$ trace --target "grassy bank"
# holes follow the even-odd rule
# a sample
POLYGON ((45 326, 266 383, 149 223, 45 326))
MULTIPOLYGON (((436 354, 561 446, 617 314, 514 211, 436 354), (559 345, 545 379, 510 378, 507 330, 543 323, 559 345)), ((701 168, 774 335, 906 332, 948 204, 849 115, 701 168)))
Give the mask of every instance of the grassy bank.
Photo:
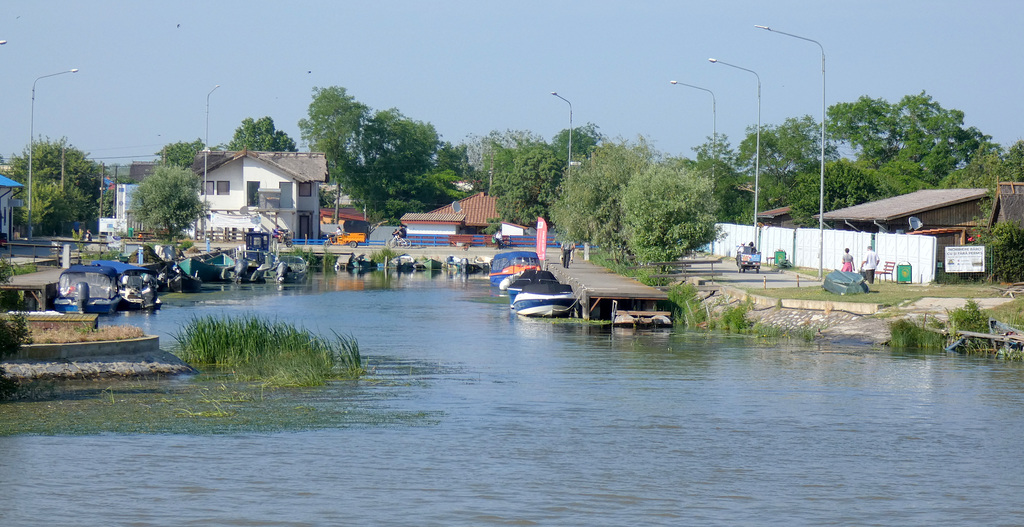
POLYGON ((231 368, 239 380, 261 381, 280 386, 319 386, 334 378, 357 378, 365 373, 357 342, 352 337, 335 334, 333 339, 326 339, 282 322, 272 322, 254 316, 229 319, 211 317, 195 318, 175 335, 177 355, 194 366, 208 365, 231 368))

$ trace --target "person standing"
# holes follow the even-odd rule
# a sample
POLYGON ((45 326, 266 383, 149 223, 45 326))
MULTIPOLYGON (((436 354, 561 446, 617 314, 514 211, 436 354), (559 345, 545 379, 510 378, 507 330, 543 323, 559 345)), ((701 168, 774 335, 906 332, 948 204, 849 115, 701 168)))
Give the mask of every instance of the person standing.
POLYGON ((564 268, 569 268, 575 246, 574 242, 568 241, 563 241, 561 246, 562 252, 562 262, 564 268))
POLYGON ((878 257, 871 246, 868 246, 865 260, 862 265, 862 270, 869 284, 873 284, 875 272, 879 262, 878 257))
POLYGON ((850 249, 846 248, 844 253, 842 257, 842 264, 841 271, 846 272, 854 272, 854 258, 850 253, 850 249))

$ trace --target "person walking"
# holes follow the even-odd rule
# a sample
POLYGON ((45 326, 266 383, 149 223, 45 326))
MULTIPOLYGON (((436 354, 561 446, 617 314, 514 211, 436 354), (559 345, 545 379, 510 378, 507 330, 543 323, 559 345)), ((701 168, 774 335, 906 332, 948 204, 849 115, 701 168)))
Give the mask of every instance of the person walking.
POLYGON ((871 246, 868 245, 865 260, 862 264, 862 270, 869 284, 873 284, 875 272, 879 262, 878 257, 871 246))
POLYGON ((575 249, 575 243, 570 241, 564 241, 561 245, 562 253, 562 263, 564 268, 569 268, 569 265, 572 259, 573 252, 575 249))
POLYGON ((850 249, 846 248, 844 253, 842 257, 842 264, 841 271, 846 272, 854 272, 854 258, 850 253, 850 249))

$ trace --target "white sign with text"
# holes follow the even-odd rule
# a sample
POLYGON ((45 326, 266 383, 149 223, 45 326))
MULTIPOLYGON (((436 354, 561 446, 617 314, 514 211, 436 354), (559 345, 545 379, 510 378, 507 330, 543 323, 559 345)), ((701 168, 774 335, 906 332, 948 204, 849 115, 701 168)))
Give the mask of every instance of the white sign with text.
POLYGON ((950 246, 945 248, 945 256, 944 261, 946 273, 970 273, 985 272, 985 246, 950 246))

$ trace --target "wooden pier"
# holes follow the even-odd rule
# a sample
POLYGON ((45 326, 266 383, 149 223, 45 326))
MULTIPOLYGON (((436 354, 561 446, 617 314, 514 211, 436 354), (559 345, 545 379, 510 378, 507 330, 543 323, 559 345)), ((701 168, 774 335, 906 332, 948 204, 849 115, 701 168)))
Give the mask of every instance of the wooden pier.
POLYGON ((44 268, 34 273, 13 276, 9 282, 0 284, 0 290, 23 291, 24 295, 25 308, 31 311, 52 309, 54 299, 56 298, 57 284, 60 275, 63 269, 58 267, 44 268))
POLYGON ((645 314, 662 313, 658 308, 657 303, 668 299, 667 293, 629 278, 613 273, 605 268, 584 261, 579 255, 569 268, 563 268, 559 261, 560 251, 554 250, 548 252, 547 267, 561 282, 571 285, 579 301, 580 309, 580 317, 586 320, 613 320, 613 312, 627 313, 635 320, 644 318, 645 314))

